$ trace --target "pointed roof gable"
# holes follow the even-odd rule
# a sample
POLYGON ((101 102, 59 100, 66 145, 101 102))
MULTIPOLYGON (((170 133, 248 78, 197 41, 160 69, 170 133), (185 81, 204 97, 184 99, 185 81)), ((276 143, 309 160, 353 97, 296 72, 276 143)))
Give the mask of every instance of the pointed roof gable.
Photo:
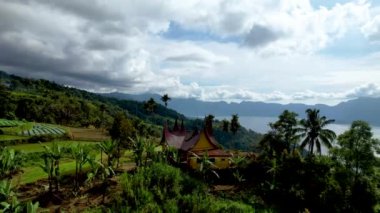
POLYGON ((175 122, 173 129, 173 132, 175 132, 179 131, 178 123, 178 119, 176 117, 175 122))
POLYGON ((184 125, 184 122, 182 118, 181 120, 181 126, 180 131, 182 132, 186 132, 184 125))

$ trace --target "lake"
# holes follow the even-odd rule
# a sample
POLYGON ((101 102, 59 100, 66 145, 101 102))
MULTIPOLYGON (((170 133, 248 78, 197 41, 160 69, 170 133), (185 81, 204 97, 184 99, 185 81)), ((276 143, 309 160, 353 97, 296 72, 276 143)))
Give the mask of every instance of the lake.
MULTIPOLYGON (((270 128, 268 124, 271 122, 274 122, 279 119, 276 117, 268 117, 246 116, 239 116, 239 121, 241 125, 256 132, 261 133, 266 133, 270 128)), ((350 128, 350 124, 331 124, 327 126, 327 128, 332 130, 338 135, 342 133, 350 128)), ((372 131, 375 137, 380 139, 380 127, 378 126, 370 126, 372 127, 372 131)), ((217 116, 216 119, 220 120, 225 119, 230 120, 231 118, 232 117, 222 116, 221 117, 217 116)))

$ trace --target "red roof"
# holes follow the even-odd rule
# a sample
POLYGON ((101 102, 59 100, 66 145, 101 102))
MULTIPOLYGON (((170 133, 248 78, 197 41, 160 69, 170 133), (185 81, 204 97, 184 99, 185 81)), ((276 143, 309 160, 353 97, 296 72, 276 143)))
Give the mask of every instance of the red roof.
MULTIPOLYGON (((185 151, 189 151, 199 140, 202 131, 200 132, 195 131, 193 132, 188 132, 184 130, 184 128, 179 129, 181 130, 175 129, 175 131, 170 131, 166 124, 164 127, 163 134, 162 142, 166 142, 168 146, 169 146, 185 151)), ((219 150, 220 147, 216 140, 213 136, 209 135, 207 131, 203 130, 207 139, 213 146, 215 150, 219 150)), ((218 153, 221 154, 221 152, 218 153)))

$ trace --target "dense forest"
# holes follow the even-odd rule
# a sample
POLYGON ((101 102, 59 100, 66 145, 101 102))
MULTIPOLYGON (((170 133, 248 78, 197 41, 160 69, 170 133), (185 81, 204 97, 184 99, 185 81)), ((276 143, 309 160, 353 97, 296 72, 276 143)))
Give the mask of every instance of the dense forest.
MULTIPOLYGON (((354 121, 349 129, 340 135, 336 135, 328 126, 335 121, 325 116, 317 109, 307 109, 304 116, 286 110, 279 115, 277 121, 269 124, 271 130, 262 136, 239 126, 237 114, 231 116, 231 120, 214 121, 214 115, 208 115, 203 119, 189 119, 167 107, 170 103, 168 97, 163 97, 163 106, 152 99, 142 102, 113 99, 73 88, 66 87, 44 80, 33 80, 1 73, 0 95, 1 99, 0 117, 23 123, 29 121, 101 130, 109 134, 110 140, 86 144, 82 142, 65 146, 63 141, 37 144, 27 144, 29 148, 44 145, 38 152, 14 151, 18 146, 11 148, 0 145, 0 199, 2 212, 37 212, 39 205, 44 208, 53 208, 51 203, 57 206, 65 204, 63 210, 72 211, 105 212, 266 212, 378 212, 380 208, 380 163, 377 154, 380 150, 380 141, 374 138, 369 124, 361 120, 354 121), (176 119, 183 119, 186 126, 193 128, 202 128, 205 123, 213 126, 213 133, 225 148, 234 149, 254 150, 254 153, 236 152, 229 160, 231 166, 224 170, 217 169, 207 155, 197 156, 200 166, 196 171, 183 166, 180 162, 176 150, 161 148, 158 143, 163 122, 174 123, 176 119), (27 181, 36 190, 24 197, 17 195, 29 190, 26 183, 15 186, 20 174, 32 174, 33 170, 28 168, 38 169, 44 173, 45 188, 27 181), (73 170, 62 172, 69 167, 73 170)), ((13 127, 3 127, 4 131, 13 127)))

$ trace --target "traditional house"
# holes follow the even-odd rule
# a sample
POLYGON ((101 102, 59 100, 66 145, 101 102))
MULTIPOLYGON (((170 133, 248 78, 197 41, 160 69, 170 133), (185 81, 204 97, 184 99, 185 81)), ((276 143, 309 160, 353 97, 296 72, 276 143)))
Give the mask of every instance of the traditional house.
POLYGON ((174 148, 178 150, 180 157, 181 162, 185 163, 192 168, 196 169, 200 166, 201 158, 205 155, 207 155, 209 160, 215 165, 215 169, 224 169, 230 167, 229 159, 231 155, 222 149, 212 134, 212 127, 206 127, 200 131, 197 130, 189 131, 186 130, 182 121, 180 128, 176 119, 173 129, 171 131, 166 124, 164 125, 162 138, 161 143, 165 146, 174 148))

